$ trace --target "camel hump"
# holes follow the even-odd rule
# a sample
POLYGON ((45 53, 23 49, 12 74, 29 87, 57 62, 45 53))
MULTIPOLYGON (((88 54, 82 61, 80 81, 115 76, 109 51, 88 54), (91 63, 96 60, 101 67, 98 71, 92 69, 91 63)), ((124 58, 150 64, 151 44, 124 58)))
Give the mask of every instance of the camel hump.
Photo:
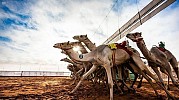
POLYGON ((167 58, 166 54, 162 51, 157 48, 159 47, 152 47, 150 51, 157 57, 166 58, 167 58))

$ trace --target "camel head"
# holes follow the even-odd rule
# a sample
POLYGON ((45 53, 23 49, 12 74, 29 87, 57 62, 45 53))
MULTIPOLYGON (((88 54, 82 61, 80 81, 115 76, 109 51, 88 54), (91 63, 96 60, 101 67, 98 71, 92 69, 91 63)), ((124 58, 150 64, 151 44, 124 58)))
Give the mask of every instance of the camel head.
POLYGON ((73 72, 74 72, 74 66, 72 64, 68 64, 67 66, 67 70, 68 69, 73 72))
POLYGON ((55 45, 52 47, 57 48, 64 50, 67 50, 72 48, 74 47, 70 44, 69 40, 68 42, 59 43, 53 44, 55 45))
POLYGON ((69 42, 58 43, 54 44, 53 48, 54 46, 54 48, 58 48, 62 50, 62 53, 68 54, 66 52, 66 50, 73 49, 75 51, 80 51, 81 50, 81 46, 82 46, 81 42, 71 42, 67 41, 69 42))
POLYGON ((134 32, 136 33, 130 33, 125 36, 130 39, 134 42, 139 42, 144 39, 143 38, 141 35, 143 33, 139 32, 134 32))
POLYGON ((69 58, 64 58, 59 61, 67 61, 68 59, 69 58))
POLYGON ((73 46, 82 46, 82 43, 78 41, 76 42, 70 42, 69 44, 73 46))
POLYGON ((76 40, 82 41, 88 38, 87 35, 77 35, 72 38, 76 40))

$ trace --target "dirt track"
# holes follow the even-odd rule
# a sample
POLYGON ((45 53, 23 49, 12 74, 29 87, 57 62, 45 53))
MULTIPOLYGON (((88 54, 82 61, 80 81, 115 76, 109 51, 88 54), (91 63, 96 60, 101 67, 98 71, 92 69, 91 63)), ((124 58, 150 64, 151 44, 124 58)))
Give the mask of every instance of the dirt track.
MULTIPOLYGON (((70 85, 72 81, 70 78, 66 77, 0 77, 0 99, 49 99, 68 100, 109 100, 109 94, 108 89, 104 86, 106 85, 95 85, 87 81, 84 82, 77 91, 73 94, 69 94, 69 93, 75 86, 70 85)), ((142 87, 140 89, 136 89, 136 93, 129 93, 121 95, 116 91, 114 91, 114 100, 120 100, 118 99, 125 100, 145 100, 143 99, 150 100, 155 100, 157 99, 155 94, 153 90, 149 84, 144 82, 142 87)), ((179 100, 179 89, 178 89, 172 85, 169 86, 171 86, 171 90, 169 91, 175 98, 179 100)), ((155 83, 155 85, 158 90, 157 90, 164 100, 165 98, 166 100, 166 95, 164 91, 158 88, 158 87, 155 83)))

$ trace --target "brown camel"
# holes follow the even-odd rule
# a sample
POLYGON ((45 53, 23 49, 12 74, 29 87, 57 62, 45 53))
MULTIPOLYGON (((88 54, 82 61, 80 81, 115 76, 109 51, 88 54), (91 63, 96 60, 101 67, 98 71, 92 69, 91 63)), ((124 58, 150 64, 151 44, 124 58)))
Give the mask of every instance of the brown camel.
POLYGON ((179 71, 177 59, 175 57, 169 50, 165 49, 164 52, 166 54, 167 58, 175 72, 177 76, 177 77, 179 81, 179 71))
MULTIPOLYGON (((158 69, 158 67, 160 67, 160 71, 166 74, 171 78, 174 85, 178 87, 179 86, 177 82, 175 80, 172 74, 171 68, 168 62, 167 55, 156 47, 152 47, 150 51, 148 50, 142 37, 140 32, 136 32, 136 33, 127 34, 127 36, 126 37, 130 39, 134 42, 136 42, 138 47, 141 51, 142 53, 148 61, 149 65, 150 66, 151 66, 154 71, 157 75, 164 86, 164 83, 160 73, 158 69)), ((175 68, 174 70, 176 70, 175 68)))
POLYGON ((72 93, 76 91, 80 85, 83 80, 89 75, 93 72, 94 72, 97 67, 99 66, 103 66, 105 69, 107 73, 109 87, 110 89, 110 100, 113 100, 113 82, 112 78, 111 69, 112 68, 114 64, 119 65, 130 59, 130 57, 133 59, 134 63, 130 63, 130 66, 134 68, 134 70, 138 70, 136 72, 140 73, 142 75, 146 78, 153 88, 157 96, 159 96, 157 91, 155 89, 151 80, 148 76, 148 75, 157 82, 158 85, 166 92, 167 96, 174 99, 171 95, 166 89, 158 80, 147 68, 146 66, 140 58, 139 56, 134 53, 131 55, 128 54, 125 50, 121 49, 119 49, 115 50, 115 56, 113 55, 114 51, 110 49, 107 45, 101 45, 99 46, 94 50, 86 54, 79 54, 74 52, 72 48, 74 47, 67 42, 65 43, 56 43, 53 47, 57 48, 66 49, 66 53, 67 51, 69 55, 70 56, 74 59, 78 61, 91 62, 93 63, 93 65, 90 70, 81 77, 81 79, 77 85, 71 92, 72 93), (115 61, 112 60, 113 56, 115 59, 115 61))
MULTIPOLYGON (((123 67, 127 67, 135 76, 134 80, 130 87, 133 88, 134 85, 138 77, 138 74, 134 72, 134 71, 128 63, 126 63, 120 66, 123 66, 121 70, 121 68, 115 68, 116 67, 118 66, 113 67, 116 69, 113 70, 119 69, 118 72, 120 78, 121 76, 121 79, 122 83, 126 85, 125 82, 128 77, 124 75, 127 75, 127 73, 123 72, 125 68, 123 67)), ((77 35, 72 38, 74 39, 84 43, 90 51, 97 49, 96 48, 96 46, 94 42, 93 44, 91 40, 90 42, 90 39, 86 36, 88 35, 77 35)), ((140 56, 140 53, 138 51, 133 48, 133 51, 140 56)), ((137 87, 139 88, 140 86, 141 88, 142 78, 141 81, 139 83, 137 87)), ((114 75, 112 76, 117 76, 115 75, 114 75)), ((129 89, 127 86, 126 87, 129 89)))

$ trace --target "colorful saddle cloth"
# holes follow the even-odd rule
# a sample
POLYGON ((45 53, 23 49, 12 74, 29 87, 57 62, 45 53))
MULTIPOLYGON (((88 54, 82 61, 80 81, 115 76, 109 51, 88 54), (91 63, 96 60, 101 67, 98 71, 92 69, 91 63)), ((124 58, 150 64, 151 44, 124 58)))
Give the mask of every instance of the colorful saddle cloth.
POLYGON ((130 55, 132 55, 132 51, 128 50, 126 46, 128 44, 126 43, 128 42, 124 41, 121 43, 112 43, 108 45, 109 48, 113 50, 119 49, 123 49, 124 50, 130 55))
POLYGON ((156 47, 163 52, 167 51, 166 50, 165 48, 161 47, 156 47))

